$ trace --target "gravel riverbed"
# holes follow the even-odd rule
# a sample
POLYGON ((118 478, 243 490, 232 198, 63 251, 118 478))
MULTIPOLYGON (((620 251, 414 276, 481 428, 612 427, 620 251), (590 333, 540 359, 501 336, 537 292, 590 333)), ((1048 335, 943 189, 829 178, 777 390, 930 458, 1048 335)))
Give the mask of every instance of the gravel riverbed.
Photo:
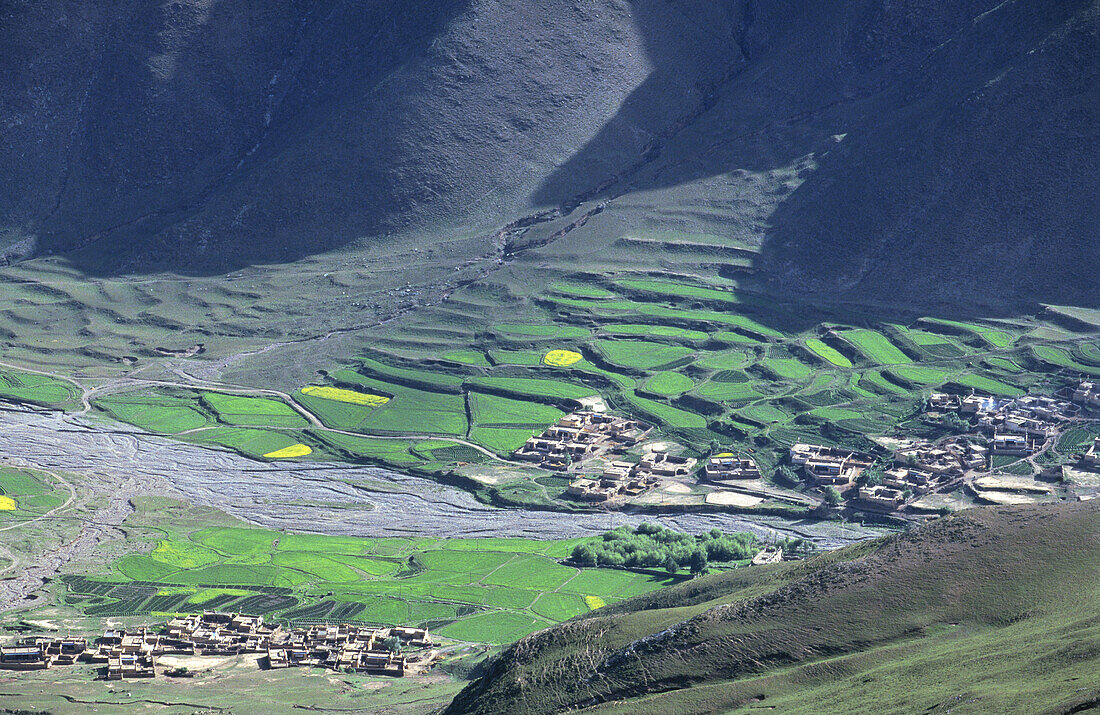
POLYGON ((24 466, 100 476, 96 483, 116 484, 119 490, 132 489, 134 493, 165 493, 219 509, 254 524, 272 528, 337 535, 400 536, 565 538, 595 534, 619 525, 651 521, 694 534, 715 527, 728 531, 752 531, 762 536, 793 535, 814 539, 821 547, 831 548, 882 534, 880 530, 833 522, 791 521, 773 517, 748 518, 735 514, 635 515, 619 513, 575 514, 519 509, 502 509, 482 504, 466 492, 422 478, 373 467, 302 462, 260 463, 226 451, 204 448, 145 433, 129 426, 68 414, 28 410, 0 409, 0 453, 7 462, 24 466))

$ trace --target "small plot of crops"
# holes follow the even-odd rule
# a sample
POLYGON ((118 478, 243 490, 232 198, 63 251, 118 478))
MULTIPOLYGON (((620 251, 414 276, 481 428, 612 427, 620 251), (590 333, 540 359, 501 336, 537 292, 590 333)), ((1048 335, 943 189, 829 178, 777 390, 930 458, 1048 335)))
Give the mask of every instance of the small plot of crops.
POLYGON ((914 365, 908 365, 906 366, 899 366, 891 369, 890 372, 895 375, 908 382, 929 385, 941 384, 949 377, 950 373, 946 371, 934 368, 914 365))
POLYGON ((371 407, 377 407, 389 403, 389 397, 327 386, 310 385, 302 388, 300 393, 323 399, 371 407))
POLYGON ((293 428, 308 426, 308 421, 287 404, 281 401, 273 399, 243 396, 212 392, 204 392, 201 396, 203 403, 215 413, 220 421, 228 424, 242 426, 263 426, 293 428))
POLYGON ((343 370, 332 374, 336 380, 356 384, 371 393, 385 393, 393 396, 389 402, 365 415, 355 429, 384 433, 434 434, 464 436, 468 430, 464 397, 460 393, 436 392, 369 378, 352 371, 343 370))
POLYGON ((695 352, 688 347, 643 341, 625 340, 596 340, 594 344, 596 348, 609 362, 623 367, 647 370, 663 367, 692 356, 695 352))
POLYGON ((910 391, 885 378, 880 371, 871 370, 863 373, 858 383, 860 387, 866 390, 880 394, 888 395, 890 394, 908 396, 910 391))
POLYGON ((669 371, 664 371, 655 374, 644 383, 644 390, 662 396, 677 396, 692 389, 696 385, 692 379, 680 373, 669 371))
POLYGON ((306 456, 312 454, 312 448, 306 444, 297 443, 292 445, 278 449, 263 455, 266 459, 286 459, 306 456))
POLYGON ((543 353, 539 351, 529 350, 490 350, 489 355, 493 363, 501 365, 538 366, 543 364, 543 353))
POLYGON ((65 502, 66 493, 55 485, 47 474, 31 470, 8 467, 0 467, 0 498, 3 508, 5 522, 26 517, 39 516, 59 506, 65 502))
POLYGON ((841 353, 817 338, 810 338, 805 341, 806 347, 815 354, 833 365, 844 368, 848 368, 852 367, 851 361, 841 353))
POLYGON ((611 298, 616 297, 614 293, 605 289, 591 285, 572 282, 560 281, 556 281, 550 285, 552 290, 560 294, 582 298, 591 298, 598 299, 611 298))
POLYGON ((187 440, 202 444, 222 446, 252 458, 280 458, 307 456, 313 449, 300 443, 297 437, 279 432, 249 428, 227 427, 216 427, 188 435, 187 440))
POLYGON ((51 407, 64 405, 79 400, 81 392, 73 385, 65 381, 43 375, 5 368, 0 370, 0 399, 51 407))
POLYGON ((628 289, 670 297, 702 299, 735 304, 743 302, 742 298, 736 294, 728 291, 686 284, 647 279, 627 279, 616 282, 617 285, 628 289))
POLYGON ((446 352, 441 355, 442 359, 453 362, 482 367, 487 367, 491 365, 482 351, 474 350, 461 349, 446 352))
POLYGON ((508 337, 523 339, 556 339, 579 338, 587 337, 589 333, 585 330, 570 326, 565 326, 538 324, 499 324, 493 326, 493 330, 497 331, 508 337))
POLYGON ((707 426, 707 421, 703 416, 677 408, 667 404, 641 397, 633 393, 626 393, 627 399, 633 407, 649 420, 671 428, 702 429, 707 426))
POLYGON ((96 400, 94 405, 116 419, 150 431, 168 434, 176 434, 207 426, 212 420, 204 410, 197 395, 190 393, 177 393, 166 391, 151 390, 108 395, 96 400))
POLYGON ((892 343, 882 334, 870 329, 852 329, 840 331, 839 335, 854 346, 871 360, 879 364, 905 364, 913 361, 892 343))
POLYGON ((562 349, 556 349, 548 352, 542 357, 542 362, 549 366, 558 367, 568 367, 581 361, 584 357, 579 353, 574 351, 562 349))
POLYGON ((791 358, 765 358, 761 364, 770 372, 781 379, 801 380, 809 377, 812 371, 809 367, 797 359, 791 358))
POLYGON ((370 358, 360 358, 359 372, 378 379, 386 383, 392 382, 430 390, 440 390, 457 389, 462 382, 462 377, 440 372, 411 368, 393 366, 370 358))
POLYGON ((988 394, 1012 397, 1018 397, 1024 395, 1024 390, 996 379, 976 374, 964 374, 953 377, 952 382, 961 385, 966 388, 972 388, 980 392, 988 394))
POLYGON ((600 329, 602 333, 617 335, 642 336, 654 336, 676 338, 695 341, 706 340, 709 336, 705 332, 672 326, 636 324, 612 323, 603 325, 600 329))
POLYGON ((473 377, 466 382, 468 386, 480 388, 490 391, 498 391, 514 395, 554 400, 561 399, 577 399, 598 394, 597 390, 580 385, 547 379, 502 377, 473 377))
POLYGON ((766 424, 783 422, 790 419, 790 415, 779 407, 765 402, 752 405, 742 410, 741 414, 752 420, 766 424))
POLYGON ((999 330, 980 325, 944 319, 924 318, 923 322, 935 325, 939 325, 961 331, 971 332, 978 335, 987 343, 996 348, 1009 348, 1016 339, 1007 331, 999 330))
POLYGON ((518 449, 531 436, 539 433, 564 415, 562 411, 550 406, 507 398, 485 393, 471 392, 469 398, 471 415, 474 423, 470 433, 470 439, 495 452, 505 454, 518 449))
POLYGON ((1041 345, 1034 345, 1032 349, 1036 357, 1048 363, 1083 373, 1093 375, 1100 375, 1100 367, 1085 365, 1076 361, 1068 354, 1063 349, 1051 346, 1041 345))
MULTIPOLYGON (((330 432, 316 432, 315 436, 332 447, 349 455, 354 459, 380 463, 397 467, 410 466, 421 464, 426 460, 409 451, 413 448, 413 442, 405 440, 349 435, 330 432)), ((444 459, 439 461, 449 462, 453 459, 444 459)))
MULTIPOLYGON (((713 378, 694 389, 694 394, 705 399, 717 402, 732 403, 749 401, 761 398, 763 394, 755 388, 756 383, 748 381, 727 381, 713 378)), ((730 373, 736 374, 735 370, 730 373)))

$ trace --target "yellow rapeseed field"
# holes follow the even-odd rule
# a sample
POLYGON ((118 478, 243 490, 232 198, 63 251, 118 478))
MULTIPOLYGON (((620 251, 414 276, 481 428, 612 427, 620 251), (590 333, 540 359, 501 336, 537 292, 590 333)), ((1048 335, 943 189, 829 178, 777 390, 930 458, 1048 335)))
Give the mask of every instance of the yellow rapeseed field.
POLYGON ((544 356, 543 361, 547 365, 559 367, 566 367, 574 364, 583 359, 583 356, 578 352, 562 349, 556 349, 550 351, 544 356))
POLYGON ((387 397, 327 386, 310 385, 302 388, 301 392, 315 397, 354 404, 374 407, 386 404, 391 399, 387 397))
POLYGON ((733 457, 734 455, 733 453, 725 452, 714 455, 717 458, 722 458, 733 457))
POLYGON ((306 456, 312 453, 312 449, 308 445, 302 444, 296 444, 263 455, 265 458, 278 459, 306 456))
POLYGON ((603 607, 607 604, 601 597, 597 596, 588 595, 584 597, 586 604, 590 610, 595 610, 603 607))
POLYGON ((5 496, 0 496, 0 510, 16 510, 16 502, 11 497, 5 496))

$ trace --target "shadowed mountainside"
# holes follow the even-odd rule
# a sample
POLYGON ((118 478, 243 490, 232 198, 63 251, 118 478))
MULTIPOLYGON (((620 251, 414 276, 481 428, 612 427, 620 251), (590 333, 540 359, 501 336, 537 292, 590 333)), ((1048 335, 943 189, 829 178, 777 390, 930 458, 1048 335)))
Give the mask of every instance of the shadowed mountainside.
MULTIPOLYGON (((214 0, 100 5, 51 0, 0 5, 0 29, 12 40, 0 59, 0 238, 9 256, 74 251, 71 258, 88 271, 216 272, 259 262, 282 262, 370 243, 482 234, 487 245, 500 225, 591 200, 627 205, 628 225, 719 235, 760 252, 755 267, 776 288, 850 297, 957 302, 1048 301, 1094 305, 1097 253, 1099 4, 1094 0, 1049 3, 847 0, 839 3, 678 0, 399 3, 338 0, 229 3, 214 0)), ((599 244, 597 221, 576 236, 599 244)))
POLYGON ((614 605, 522 639, 492 662, 484 675, 458 695, 447 713, 547 713, 579 708, 599 712, 722 712, 755 704, 782 712, 965 712, 1074 712, 1100 703, 1100 688, 1094 678, 1100 655, 1100 510, 1086 502, 1058 506, 974 509, 940 519, 912 532, 795 562, 740 570, 697 580, 614 605))

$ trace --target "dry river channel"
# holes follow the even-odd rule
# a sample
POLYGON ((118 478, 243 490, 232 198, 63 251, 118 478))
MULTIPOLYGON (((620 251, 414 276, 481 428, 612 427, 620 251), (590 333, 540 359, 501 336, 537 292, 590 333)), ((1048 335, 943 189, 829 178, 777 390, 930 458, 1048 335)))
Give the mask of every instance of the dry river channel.
POLYGON ((731 514, 641 515, 620 513, 577 514, 523 509, 502 509, 480 503, 467 492, 422 478, 373 467, 303 462, 261 463, 227 452, 178 442, 112 422, 102 422, 71 414, 18 409, 0 409, 0 455, 7 464, 90 476, 88 485, 103 492, 113 504, 140 494, 164 494, 211 506, 262 527, 336 535, 400 536, 568 538, 599 533, 616 526, 649 521, 694 534, 716 527, 726 531, 750 531, 767 538, 788 534, 811 539, 829 549, 883 534, 881 530, 837 522, 791 521, 773 517, 747 517, 731 514))

